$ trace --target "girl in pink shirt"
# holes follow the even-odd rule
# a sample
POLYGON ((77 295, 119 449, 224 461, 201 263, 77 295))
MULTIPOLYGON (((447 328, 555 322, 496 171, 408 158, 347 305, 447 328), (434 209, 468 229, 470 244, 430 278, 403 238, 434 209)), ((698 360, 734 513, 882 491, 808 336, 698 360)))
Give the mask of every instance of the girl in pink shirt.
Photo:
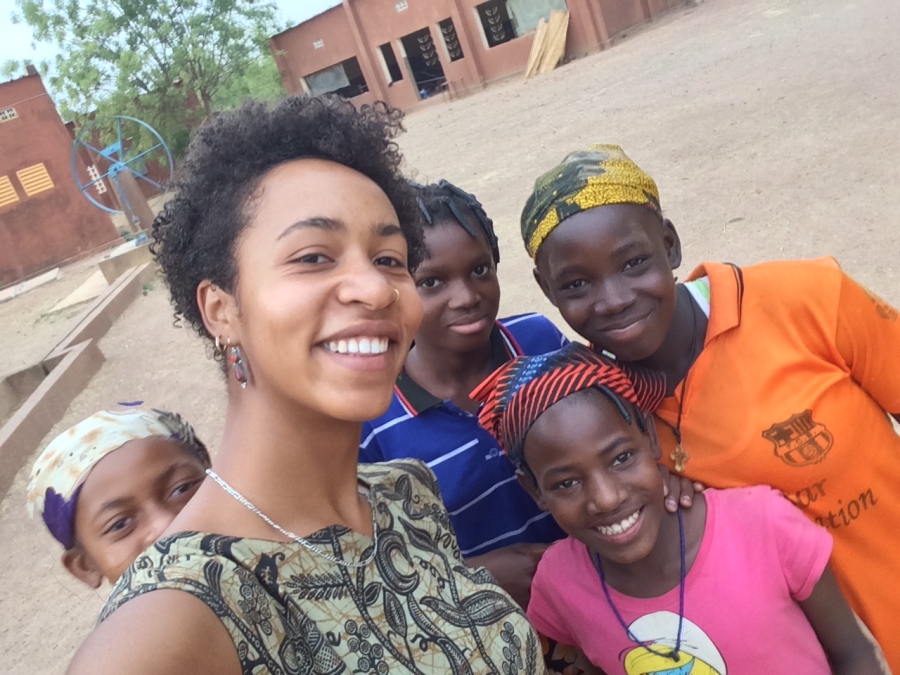
POLYGON ((499 369, 471 395, 485 404, 478 418, 517 466, 519 481, 570 536, 546 551, 533 580, 528 615, 538 631, 562 643, 579 647, 595 667, 609 675, 672 675, 883 674, 876 646, 863 633, 828 568, 832 544, 829 533, 808 520, 780 494, 767 486, 704 492, 691 509, 672 514, 665 511, 663 482, 655 461, 661 456, 650 414, 666 394, 663 376, 631 366, 626 370, 580 345, 569 345, 553 355, 517 358, 499 369))

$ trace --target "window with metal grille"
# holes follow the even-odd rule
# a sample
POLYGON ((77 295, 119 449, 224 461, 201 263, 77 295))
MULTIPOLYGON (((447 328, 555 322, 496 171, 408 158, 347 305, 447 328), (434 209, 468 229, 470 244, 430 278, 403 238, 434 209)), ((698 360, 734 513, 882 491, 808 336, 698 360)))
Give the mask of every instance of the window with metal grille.
POLYGON ((9 121, 18 118, 18 116, 15 108, 11 107, 10 108, 0 109, 0 123, 9 121))
POLYGON ((488 0, 488 2, 477 5, 476 9, 481 22, 484 36, 488 47, 492 48, 512 40, 518 37, 507 6, 507 0, 488 0))
POLYGON ((439 27, 451 62, 464 58, 464 54, 458 38, 452 18, 448 18, 439 22, 439 27))
POLYGON ((9 177, 7 176, 0 176, 0 208, 20 201, 20 199, 9 177))
POLYGON ((42 163, 17 171, 16 175, 26 194, 30 197, 41 192, 52 189, 54 185, 43 163, 42 163))

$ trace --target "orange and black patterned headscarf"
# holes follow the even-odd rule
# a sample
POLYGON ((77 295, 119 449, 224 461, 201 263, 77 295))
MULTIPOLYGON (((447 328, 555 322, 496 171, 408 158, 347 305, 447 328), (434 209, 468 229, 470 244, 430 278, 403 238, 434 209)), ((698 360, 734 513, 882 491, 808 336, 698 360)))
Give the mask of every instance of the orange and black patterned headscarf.
POLYGON ((632 416, 624 402, 628 402, 643 412, 654 412, 665 398, 665 377, 662 373, 631 365, 620 365, 580 344, 572 343, 555 352, 539 356, 520 356, 508 362, 494 372, 471 393, 471 398, 484 403, 479 413, 479 422, 496 440, 517 468, 525 468, 523 452, 526 434, 539 416, 557 402, 579 391, 590 388, 597 388, 610 397, 628 422, 632 422, 632 416))

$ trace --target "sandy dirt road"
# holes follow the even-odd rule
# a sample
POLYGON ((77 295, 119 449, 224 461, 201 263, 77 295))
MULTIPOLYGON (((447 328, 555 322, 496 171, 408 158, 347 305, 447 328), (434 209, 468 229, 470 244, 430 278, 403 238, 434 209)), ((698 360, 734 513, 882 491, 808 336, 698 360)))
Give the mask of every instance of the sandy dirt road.
MULTIPOLYGON (((421 180, 450 179, 477 194, 497 223, 502 245, 501 275, 504 314, 538 309, 558 318, 534 284, 518 232, 518 216, 534 177, 574 149, 596 142, 617 142, 659 181, 664 209, 680 230, 685 249, 684 273, 701 260, 713 259, 745 264, 767 259, 833 255, 863 283, 900 305, 897 216, 900 211, 900 53, 895 40, 900 28, 900 4, 890 0, 708 0, 695 9, 676 11, 624 39, 614 49, 577 61, 532 81, 511 80, 471 97, 409 115, 407 135, 401 140, 411 174, 421 180)), ((203 437, 216 445, 224 402, 220 376, 198 339, 174 326, 164 287, 157 287, 136 301, 101 342, 107 362, 53 434, 100 407, 142 398, 158 407, 175 407, 195 422, 203 437)), ((25 515, 23 504, 27 466, 0 506, 0 553, 4 575, 0 597, 0 672, 58 673, 90 628, 103 599, 68 580, 56 561, 58 549, 25 515)))

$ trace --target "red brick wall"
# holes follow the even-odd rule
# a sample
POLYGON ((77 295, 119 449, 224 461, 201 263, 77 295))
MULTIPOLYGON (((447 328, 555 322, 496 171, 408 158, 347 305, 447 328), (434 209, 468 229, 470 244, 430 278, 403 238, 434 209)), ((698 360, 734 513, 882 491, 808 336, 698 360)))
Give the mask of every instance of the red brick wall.
POLYGON ((0 123, 0 177, 8 176, 20 201, 0 207, 0 287, 71 258, 114 241, 118 235, 109 217, 88 202, 75 185, 70 166, 71 137, 38 75, 31 75, 0 85, 0 110, 14 106, 18 115, 17 119, 0 123), (28 196, 16 172, 41 163, 44 165, 53 183, 51 189, 28 196))
MULTIPOLYGON (((408 108, 420 103, 407 69, 401 62, 405 78, 389 86, 380 64, 378 49, 383 43, 392 42, 397 59, 402 60, 396 43, 401 37, 428 26, 436 43, 441 39, 436 23, 451 16, 464 47, 464 58, 450 64, 444 51, 439 48, 439 57, 446 76, 455 93, 475 88, 481 84, 521 72, 525 68, 534 37, 532 32, 492 48, 487 48, 475 8, 485 0, 406 0, 408 7, 404 11, 396 12, 397 0, 344 0, 344 3, 272 38, 270 44, 279 64, 286 90, 290 93, 302 93, 299 78, 357 55, 371 93, 353 99, 358 105, 375 99, 373 81, 377 79, 386 100, 396 107, 408 108), (351 29, 348 6, 355 13, 372 69, 367 69, 351 29), (324 44, 319 50, 312 47, 315 40, 322 40, 324 44)), ((567 0, 571 14, 567 43, 567 57, 577 57, 600 48, 600 27, 605 24, 609 38, 645 20, 644 2, 654 16, 682 0, 567 0)))

